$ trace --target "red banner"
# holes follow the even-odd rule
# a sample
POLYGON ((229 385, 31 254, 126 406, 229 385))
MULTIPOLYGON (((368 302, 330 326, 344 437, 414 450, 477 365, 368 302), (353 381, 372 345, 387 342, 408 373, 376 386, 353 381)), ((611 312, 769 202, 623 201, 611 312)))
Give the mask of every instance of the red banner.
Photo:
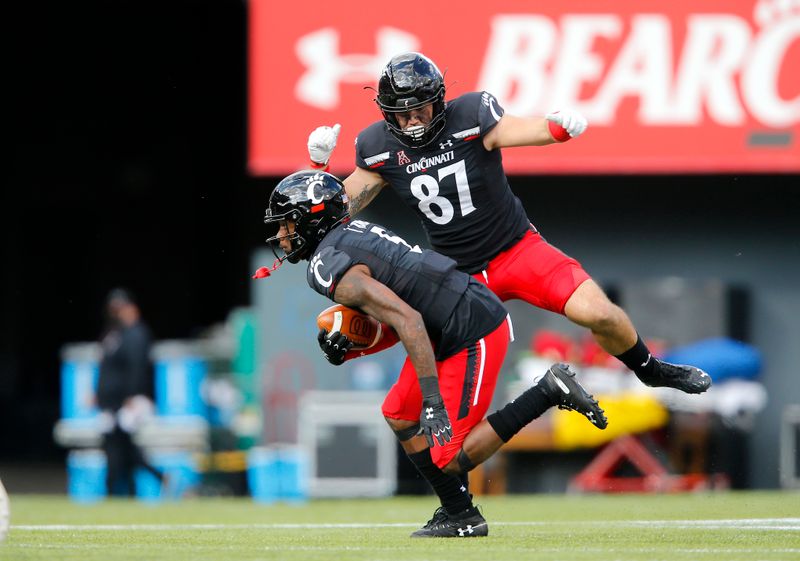
POLYGON ((282 175, 307 165, 306 140, 310 131, 322 124, 342 123, 342 131, 331 163, 333 173, 348 174, 354 167, 353 139, 361 129, 381 117, 368 86, 375 87, 382 68, 395 53, 413 50, 425 53, 445 72, 448 99, 469 91, 486 90, 493 94, 508 113, 521 116, 540 115, 566 106, 583 112, 590 124, 585 135, 567 145, 504 149, 505 171, 517 174, 545 173, 800 172, 800 5, 779 0, 729 0, 657 1, 567 0, 555 3, 503 0, 475 3, 430 2, 422 9, 399 9, 399 5, 311 0, 295 4, 270 0, 249 0, 249 168, 255 175, 282 175))

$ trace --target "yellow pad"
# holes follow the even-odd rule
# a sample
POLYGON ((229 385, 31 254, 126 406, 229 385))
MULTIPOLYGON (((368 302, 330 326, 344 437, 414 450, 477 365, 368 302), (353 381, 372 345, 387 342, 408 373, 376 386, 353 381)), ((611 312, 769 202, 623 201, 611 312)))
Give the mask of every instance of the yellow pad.
POLYGON ((582 414, 572 411, 554 410, 552 420, 554 448, 561 450, 597 447, 626 434, 644 432, 662 427, 667 423, 669 416, 667 409, 657 400, 651 396, 630 392, 608 396, 599 396, 598 400, 609 421, 608 427, 604 430, 597 429, 582 414))

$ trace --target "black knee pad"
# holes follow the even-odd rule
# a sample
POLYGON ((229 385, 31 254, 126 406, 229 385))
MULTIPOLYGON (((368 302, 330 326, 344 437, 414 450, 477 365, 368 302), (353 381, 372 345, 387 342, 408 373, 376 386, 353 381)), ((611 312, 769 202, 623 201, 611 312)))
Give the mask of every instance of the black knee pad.
POLYGON ((420 427, 419 423, 405 429, 393 430, 395 434, 400 442, 404 442, 411 439, 419 433, 420 427))
POLYGON ((459 451, 457 455, 457 461, 459 466, 462 473, 466 473, 470 471, 476 467, 472 461, 462 448, 459 451))

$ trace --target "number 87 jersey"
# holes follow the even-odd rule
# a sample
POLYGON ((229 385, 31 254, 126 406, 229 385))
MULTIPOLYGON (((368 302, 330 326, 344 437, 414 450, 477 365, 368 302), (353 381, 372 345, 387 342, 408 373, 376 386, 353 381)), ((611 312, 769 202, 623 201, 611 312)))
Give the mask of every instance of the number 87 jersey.
POLYGON ((503 169, 501 150, 486 151, 481 138, 496 125, 503 113, 493 96, 485 92, 471 92, 448 102, 445 111, 445 127, 430 143, 422 147, 409 147, 392 135, 383 120, 373 123, 359 134, 356 144, 356 165, 380 175, 421 219, 433 249, 455 260, 459 270, 474 273, 484 269, 487 262, 519 240, 532 227, 518 198, 512 193, 503 169))

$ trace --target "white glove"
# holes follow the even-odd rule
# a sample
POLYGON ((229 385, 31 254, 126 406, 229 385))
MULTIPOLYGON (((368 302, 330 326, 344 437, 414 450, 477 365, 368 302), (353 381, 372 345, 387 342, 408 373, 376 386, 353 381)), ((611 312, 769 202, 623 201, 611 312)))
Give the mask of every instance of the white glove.
POLYGON ((581 135, 588 127, 588 123, 585 117, 577 111, 573 110, 562 110, 547 114, 544 118, 560 126, 565 129, 572 139, 581 135))
POLYGON ((318 127, 309 134, 307 146, 310 158, 312 162, 319 164, 326 164, 328 161, 336 145, 341 126, 338 122, 333 127, 325 126, 318 127))

